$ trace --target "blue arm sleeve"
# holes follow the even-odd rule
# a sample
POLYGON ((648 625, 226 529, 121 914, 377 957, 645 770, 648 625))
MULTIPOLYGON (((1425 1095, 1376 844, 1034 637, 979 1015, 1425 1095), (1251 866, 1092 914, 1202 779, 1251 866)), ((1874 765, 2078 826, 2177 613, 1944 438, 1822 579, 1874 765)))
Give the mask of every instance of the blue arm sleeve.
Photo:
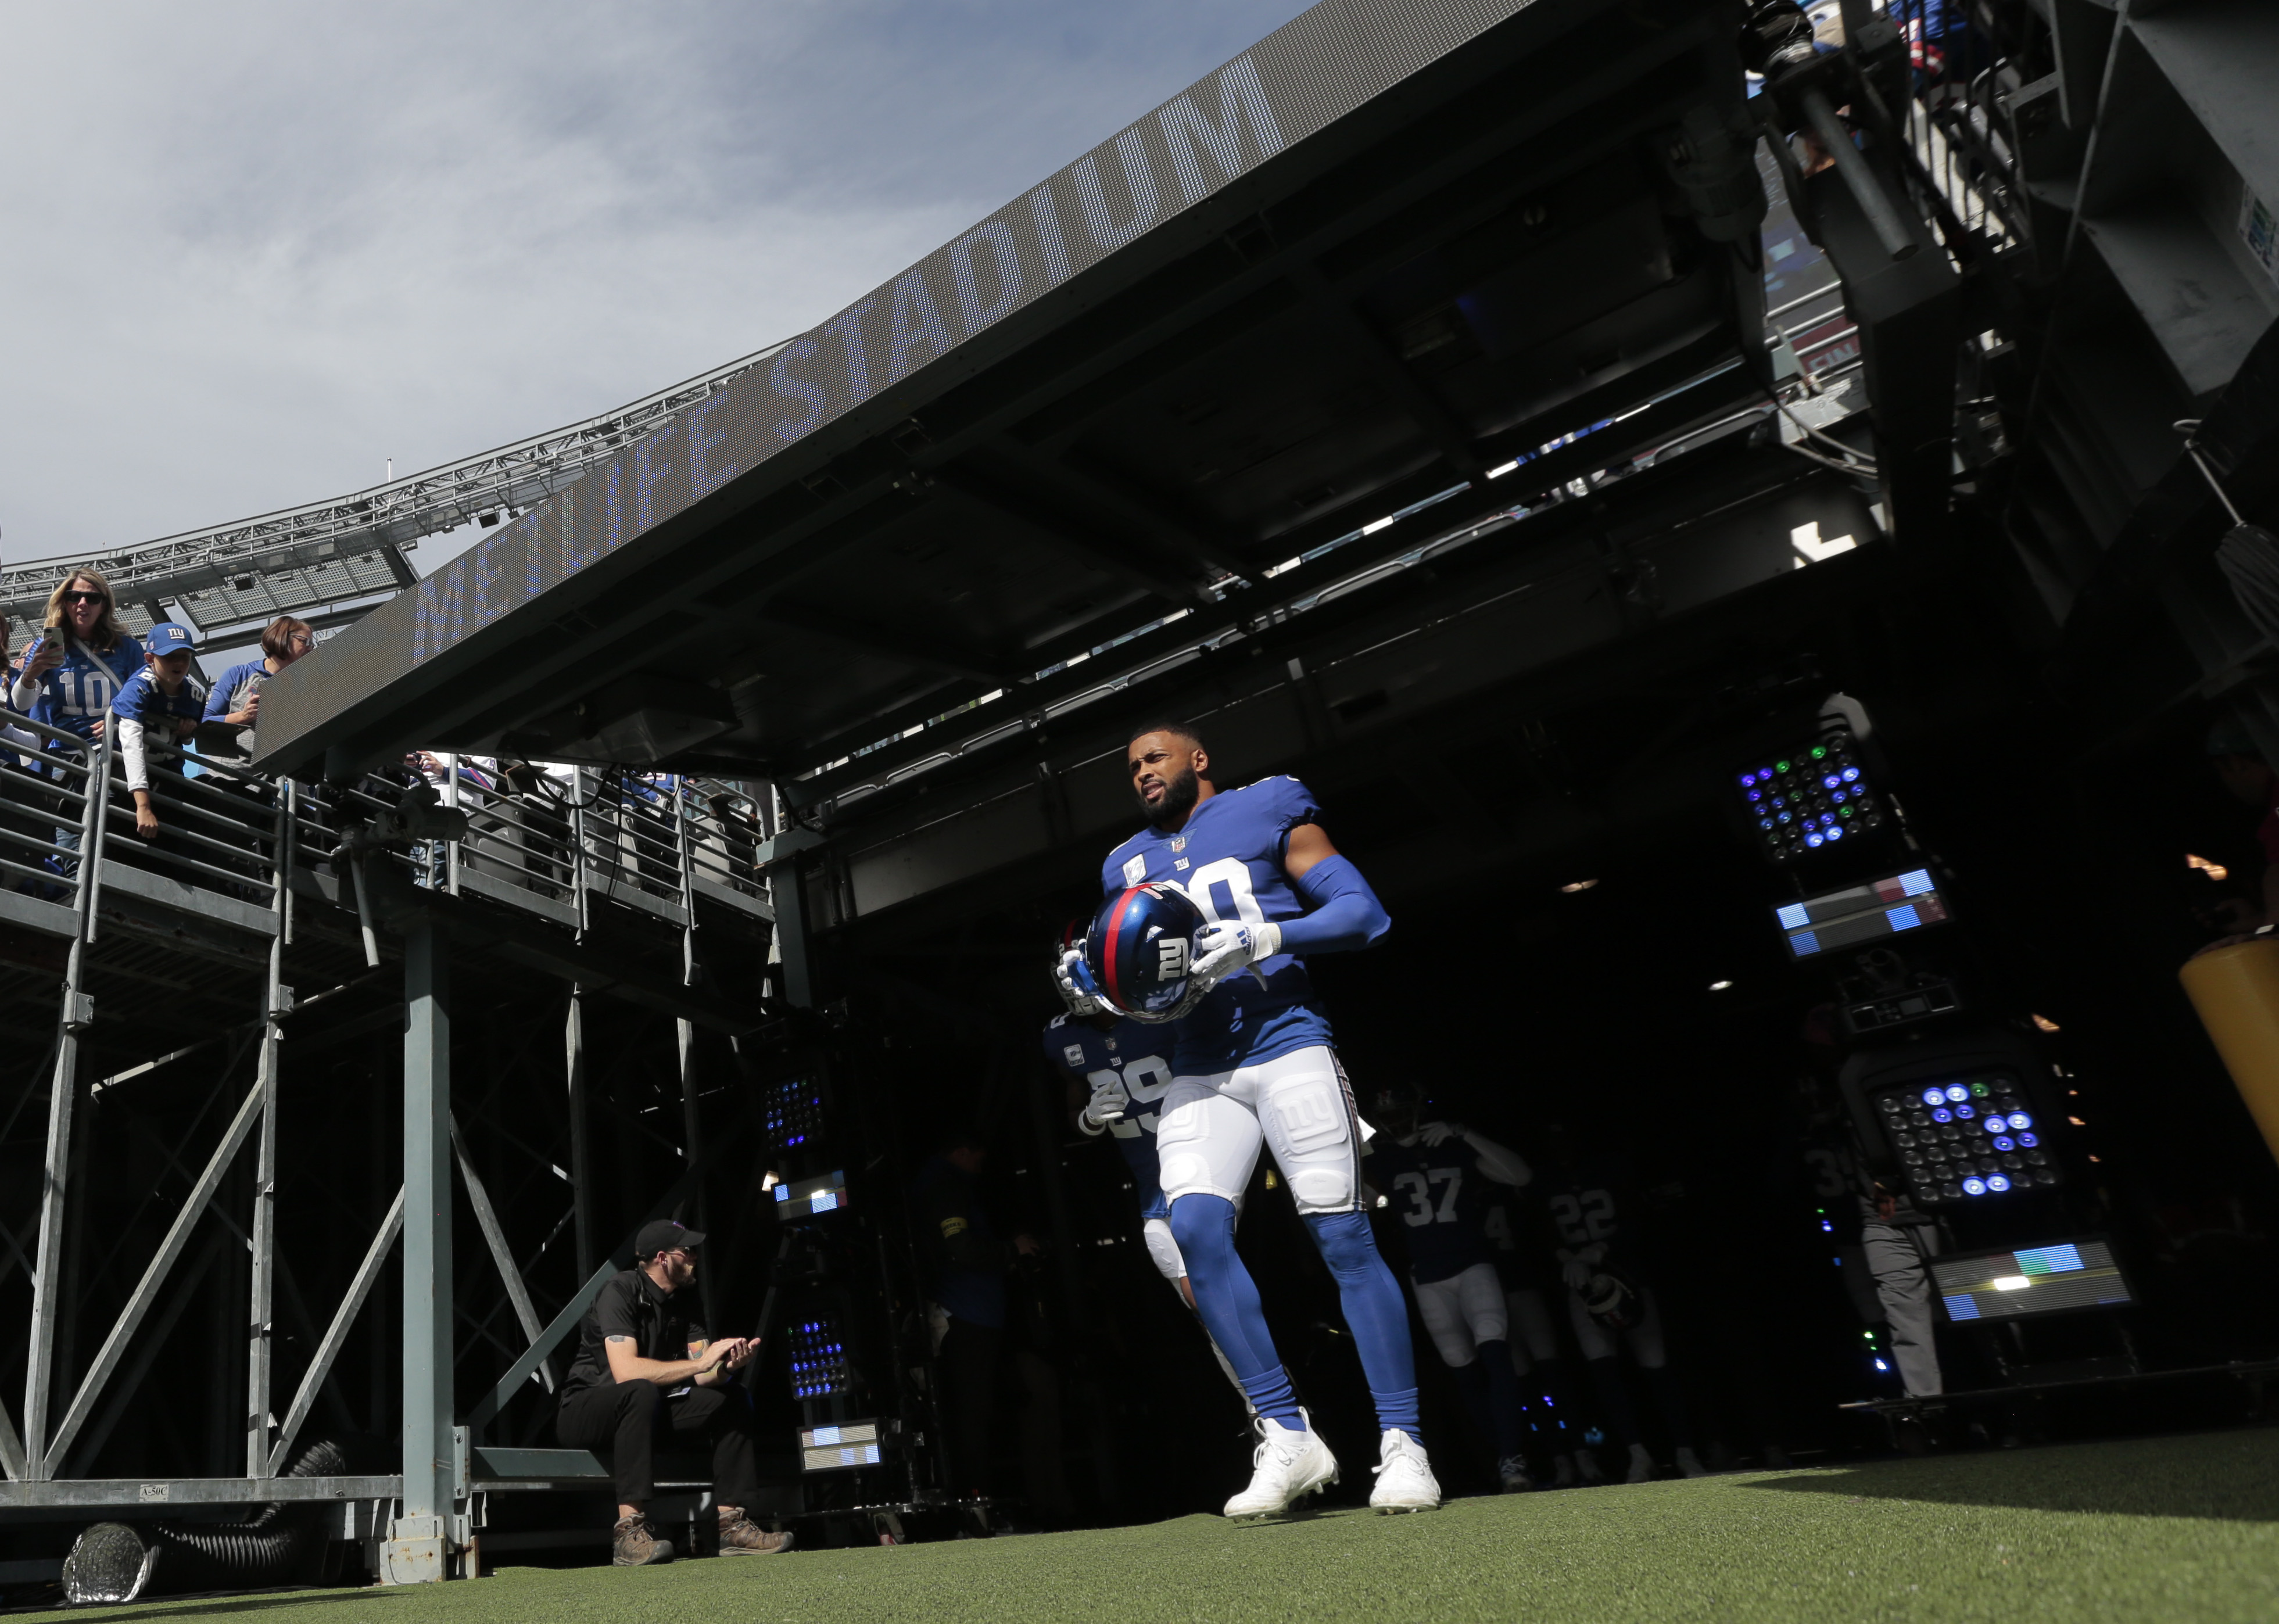
POLYGON ((1280 923, 1283 952, 1293 954, 1359 950, 1377 943, 1390 926, 1390 917, 1354 864, 1340 854, 1326 859, 1293 881, 1293 887, 1312 910, 1302 917, 1280 923))

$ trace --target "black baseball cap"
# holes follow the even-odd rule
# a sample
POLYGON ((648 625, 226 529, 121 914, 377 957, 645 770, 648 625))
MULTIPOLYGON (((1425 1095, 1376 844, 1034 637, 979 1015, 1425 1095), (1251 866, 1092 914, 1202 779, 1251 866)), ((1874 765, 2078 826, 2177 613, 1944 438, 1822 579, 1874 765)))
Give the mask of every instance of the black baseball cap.
POLYGON ((645 1262, 660 1252, 676 1250, 696 1250, 706 1238, 703 1233, 687 1229, 673 1220, 657 1220, 642 1226, 634 1237, 634 1251, 637 1261, 645 1262))

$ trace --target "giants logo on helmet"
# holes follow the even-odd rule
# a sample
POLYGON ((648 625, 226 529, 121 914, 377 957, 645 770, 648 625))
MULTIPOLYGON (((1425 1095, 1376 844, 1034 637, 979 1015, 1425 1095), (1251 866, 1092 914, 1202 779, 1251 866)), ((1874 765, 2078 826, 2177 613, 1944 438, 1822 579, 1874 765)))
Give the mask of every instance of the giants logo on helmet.
POLYGON ((1206 922, 1199 908, 1177 885, 1154 882, 1125 890, 1104 901, 1092 921, 1084 943, 1086 966, 1094 993, 1116 1011, 1141 1021, 1166 1021, 1178 1018, 1192 1005, 1190 969, 1193 934, 1206 922))

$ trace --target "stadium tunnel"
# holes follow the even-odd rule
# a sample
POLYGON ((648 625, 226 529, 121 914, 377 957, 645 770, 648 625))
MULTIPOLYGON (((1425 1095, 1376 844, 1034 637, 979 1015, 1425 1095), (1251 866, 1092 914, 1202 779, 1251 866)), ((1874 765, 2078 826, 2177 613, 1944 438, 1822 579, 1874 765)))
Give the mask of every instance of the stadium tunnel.
MULTIPOLYGON (((2141 1298, 2128 1358, 2183 1368, 2271 1352, 2273 1165, 2174 980, 2193 946, 2184 854, 2251 871, 2252 831, 2205 766, 2203 736, 2225 716, 2267 727, 2249 673, 2219 685, 2160 571, 2207 586, 2221 515, 2180 461, 2102 518, 2077 486, 2085 386, 2036 402, 2030 368, 2053 329, 1999 259, 1998 230, 1941 217, 1890 127, 1854 113, 1866 164, 1800 172, 1747 96, 1742 9, 1688 0, 1388 8, 1332 0, 785 350, 776 364, 584 479, 278 678, 263 714, 264 765, 343 776, 411 745, 744 778, 781 809, 764 848, 779 940, 764 994, 766 1076, 821 1067, 851 1101, 783 1171, 888 1198, 939 1134, 976 1118, 999 1144, 1007 1200, 1058 1243, 1038 1288, 1109 1439, 1075 1440, 1100 1506, 1168 1509, 1209 1448, 1163 1399, 1108 1374, 1147 1347, 1239 1425, 1239 1412, 1131 1244, 1111 1157, 1077 1140, 1036 1057, 1052 942, 1097 900, 1101 855, 1137 827, 1122 752, 1134 725, 1169 717, 1201 731, 1224 788, 1280 772, 1302 778, 1395 921, 1381 946, 1315 966, 1358 1093, 1396 1080, 1523 1151, 1551 1122, 1620 1147, 1656 1193, 1681 1363, 1721 1436, 1840 1450, 1880 1436, 1838 1401, 1896 1395, 1830 1263, 1798 1143, 1796 1091, 1851 1009, 1937 982, 1951 1002, 1892 1016, 2016 1044, 2061 1115, 2065 1189, 2020 1229, 1975 1208, 1951 1220, 1965 1249, 2110 1234, 2141 1298), (1766 846, 1736 780, 1818 739, 1833 694, 1885 796, 1889 869, 1935 873, 1954 923, 1880 992, 1803 962, 1780 908, 1872 875, 1766 846), (1799 341, 1767 314, 1818 289, 1840 317, 1799 341)), ((2239 502, 2269 502, 2279 354, 2259 342, 2214 388, 2099 395, 2107 414, 2194 408, 2239 502)), ((1291 1260, 1270 1310, 1317 1408, 1356 1426, 1366 1400, 1297 1226, 1262 1199, 1243 1242, 1291 1260)), ((2168 1425, 2223 1414, 2229 1389, 2162 1400, 2129 1390, 2041 1426, 2168 1425)), ((1905 101, 1908 67, 1860 11, 1839 105, 1905 101)), ((2110 1371, 2111 1345, 2088 1333, 2047 1359, 2110 1371)), ((1961 1376, 1999 1383, 1999 1351, 1958 1354, 1961 1376)))

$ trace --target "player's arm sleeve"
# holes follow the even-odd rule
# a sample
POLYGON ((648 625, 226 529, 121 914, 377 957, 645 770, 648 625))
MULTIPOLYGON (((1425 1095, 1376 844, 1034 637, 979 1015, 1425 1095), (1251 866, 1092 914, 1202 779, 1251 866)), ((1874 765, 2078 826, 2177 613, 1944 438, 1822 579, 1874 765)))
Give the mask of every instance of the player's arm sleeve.
POLYGON ((1523 1187, 1531 1181, 1531 1170, 1516 1152, 1468 1130, 1463 1136, 1466 1143, 1472 1151, 1480 1171, 1493 1181, 1515 1187, 1523 1187))
POLYGON ((144 724, 133 716, 118 716, 114 713, 117 734, 129 791, 148 790, 150 785, 144 724))
POLYGON ((1310 910, 1306 915, 1280 923, 1281 951, 1295 954, 1361 950, 1378 941, 1389 928, 1390 917, 1356 866, 1340 854, 1322 861, 1292 883, 1310 910))

